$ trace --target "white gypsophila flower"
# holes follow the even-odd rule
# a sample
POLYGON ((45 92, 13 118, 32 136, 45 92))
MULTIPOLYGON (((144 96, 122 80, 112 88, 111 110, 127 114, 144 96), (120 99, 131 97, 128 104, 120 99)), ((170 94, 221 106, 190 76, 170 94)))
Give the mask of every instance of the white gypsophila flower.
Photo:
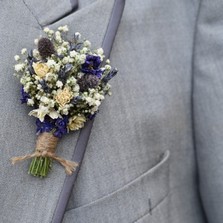
POLYGON ((102 55, 103 55, 104 52, 102 48, 98 48, 100 49, 97 49, 97 54, 102 55))
POLYGON ((75 77, 71 76, 71 77, 67 79, 67 83, 70 83, 72 85, 76 84, 77 81, 75 77))
POLYGON ((97 100, 96 99, 94 103, 97 107, 98 106, 101 104, 101 101, 97 100))
POLYGON ((39 51, 36 49, 34 49, 33 52, 33 56, 37 58, 40 56, 39 51))
POLYGON ((107 70, 111 70, 111 66, 107 64, 106 66, 105 64, 105 69, 107 70))
POLYGON ((63 26, 59 26, 58 29, 60 31, 64 30, 63 29, 63 26))
POLYGON ((27 49, 25 48, 24 47, 21 51, 22 56, 23 55, 27 53, 27 49))
POLYGON ((53 59, 48 59, 47 63, 46 63, 48 67, 53 67, 57 64, 56 63, 53 59))
POLYGON ((30 86, 33 85, 33 83, 34 82, 30 81, 30 77, 27 77, 26 80, 28 85, 29 83, 30 86))
POLYGON ((38 45, 39 39, 34 39, 34 44, 37 45, 38 45))
POLYGON ((60 42, 61 44, 62 40, 60 31, 56 31, 55 33, 55 37, 56 41, 60 42))
POLYGON ((81 34, 79 32, 75 32, 75 37, 78 41, 81 37, 81 34))
POLYGON ((54 33, 54 31, 49 29, 50 30, 46 33, 49 39, 50 38, 51 39, 54 33))
POLYGON ((38 100, 40 100, 41 96, 42 95, 37 94, 36 96, 35 94, 35 98, 38 100))
POLYGON ((68 104, 64 105, 63 110, 65 108, 69 110, 72 104, 68 104))
POLYGON ((54 79, 54 74, 50 73, 47 73, 45 77, 45 80, 50 82, 51 81, 54 79))
POLYGON ((61 43, 62 42, 62 38, 60 36, 56 36, 56 38, 55 38, 57 42, 61 43))
POLYGON ((65 41, 62 43, 62 46, 67 48, 69 46, 69 42, 65 41))
POLYGON ((55 34, 55 36, 60 36, 61 38, 61 32, 60 31, 56 31, 55 34))
POLYGON ((51 30, 47 27, 46 27, 42 30, 46 33, 47 33, 51 30))
POLYGON ((55 105, 55 101, 51 99, 50 101, 49 99, 48 106, 49 107, 53 108, 55 105))
POLYGON ((97 110, 98 112, 98 106, 94 106, 91 110, 91 114, 94 114, 97 110))
POLYGON ((62 81, 57 80, 59 81, 56 82, 56 86, 59 88, 62 88, 63 86, 63 85, 62 81))
POLYGON ((27 105, 32 106, 34 105, 34 100, 32 99, 28 99, 27 101, 27 105))
POLYGON ((52 92, 52 95, 56 95, 57 93, 56 89, 55 91, 54 89, 52 92))
POLYGON ((64 115, 68 115, 68 113, 69 113, 67 108, 63 108, 61 111, 62 114, 64 115))
MULTIPOLYGON (((79 92, 74 92, 73 94, 74 98, 78 96, 79 96, 79 92)), ((73 105, 73 103, 71 107, 75 106, 73 105)))
POLYGON ((68 57, 64 57, 62 60, 63 65, 64 64, 67 64, 69 62, 69 58, 68 57))
POLYGON ((95 93, 94 96, 95 99, 98 100, 103 100, 104 98, 104 96, 98 93, 95 93))
POLYGON ((97 55, 100 57, 101 61, 103 61, 105 56, 103 55, 97 55))
POLYGON ((38 84, 37 87, 38 90, 41 90, 42 89, 42 85, 40 84, 38 84))
POLYGON ((49 102, 49 98, 48 98, 44 96, 43 95, 40 99, 40 101, 44 103, 44 104, 48 104, 49 102))
POLYGON ((26 85, 25 84, 23 88, 26 93, 30 92, 29 91, 30 86, 31 85, 27 84, 26 85))
POLYGON ((89 106, 93 106, 95 101, 94 99, 90 97, 86 97, 85 99, 89 106))
POLYGON ((83 99, 87 99, 86 98, 88 95, 88 93, 86 92, 84 92, 82 93, 83 99))
POLYGON ((58 54, 61 55, 63 51, 62 50, 61 48, 58 48, 57 51, 58 54))
POLYGON ((74 57, 78 54, 77 53, 75 50, 73 50, 71 51, 70 52, 70 57, 74 57))
POLYGON ((88 49, 89 48, 85 47, 80 51, 82 54, 86 54, 88 51, 88 49))
POLYGON ((58 29, 59 31, 64 32, 68 32, 69 30, 68 26, 66 25, 62 26, 61 25, 58 29))
POLYGON ((26 79, 27 82, 31 82, 29 83, 32 84, 31 77, 29 76, 27 76, 26 79))
POLYGON ((52 36, 54 34, 54 30, 49 30, 48 35, 52 36))
POLYGON ((95 93, 95 89, 91 88, 89 90, 90 94, 91 94, 95 93))
POLYGON ((22 71, 25 67, 25 64, 23 63, 19 63, 21 64, 16 64, 14 67, 15 71, 18 72, 22 71))
POLYGON ((57 50, 57 52, 59 55, 67 52, 67 49, 64 47, 58 47, 57 50))
POLYGON ((18 73, 16 74, 20 76, 20 82, 23 86, 24 85, 27 83, 26 78, 28 76, 24 75, 24 73, 18 73))
POLYGON ((105 70, 106 70, 103 66, 101 69, 101 70, 103 74, 105 70))
POLYGON ((69 30, 68 26, 66 24, 63 28, 63 32, 68 32, 69 30))
POLYGON ((77 78, 81 78, 84 74, 85 73, 79 72, 77 74, 77 78))
POLYGON ((54 69, 55 71, 59 71, 60 69, 60 67, 61 65, 57 63, 56 65, 55 63, 54 69))
POLYGON ((15 61, 19 61, 20 60, 20 56, 19 55, 15 55, 14 57, 15 61))
POLYGON ((110 60, 108 58, 106 61, 107 64, 110 64, 110 60))
POLYGON ((84 42, 84 46, 90 48, 91 46, 91 42, 87 40, 85 41, 84 42))
POLYGON ((35 75, 34 78, 38 81, 42 79, 38 76, 36 75, 35 75))
POLYGON ((20 83, 23 85, 25 85, 26 82, 24 77, 23 75, 20 79, 20 83))
POLYGON ((58 27, 58 30, 62 32, 68 32, 69 30, 68 26, 66 25, 58 27))
POLYGON ((78 84, 76 84, 73 89, 74 92, 79 92, 80 88, 78 84))
POLYGON ((74 61, 74 58, 68 57, 69 58, 68 62, 71 63, 75 62, 74 61))
POLYGON ((77 61, 79 64, 83 64, 84 63, 86 59, 86 55, 85 54, 81 54, 76 57, 77 61))

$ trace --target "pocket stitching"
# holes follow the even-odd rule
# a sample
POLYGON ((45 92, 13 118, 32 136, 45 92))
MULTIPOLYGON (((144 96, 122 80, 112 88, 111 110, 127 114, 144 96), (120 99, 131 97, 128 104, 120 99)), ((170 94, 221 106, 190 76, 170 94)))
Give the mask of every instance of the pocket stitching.
POLYGON ((153 207, 152 208, 149 212, 147 212, 143 215, 133 222, 134 223, 139 223, 139 221, 144 220, 142 219, 148 216, 151 216, 152 218, 152 212, 156 210, 156 208, 162 204, 167 198, 169 195, 169 190, 168 192, 162 200, 161 199, 159 203, 158 203, 153 207))

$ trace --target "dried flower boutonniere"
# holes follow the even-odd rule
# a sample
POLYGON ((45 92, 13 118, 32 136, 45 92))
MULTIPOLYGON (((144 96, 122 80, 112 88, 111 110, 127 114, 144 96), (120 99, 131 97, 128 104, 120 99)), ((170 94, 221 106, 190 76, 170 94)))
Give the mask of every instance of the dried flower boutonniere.
POLYGON ((13 157, 11 160, 13 164, 26 159, 32 158, 28 173, 35 176, 46 177, 52 165, 52 160, 56 160, 64 167, 67 174, 71 174, 77 168, 78 164, 72 161, 66 160, 56 155, 55 150, 58 142, 61 137, 71 131, 75 131, 81 129, 87 120, 93 119, 98 111, 100 104, 104 99, 106 94, 111 95, 110 89, 109 80, 116 75, 117 70, 111 68, 109 60, 103 63, 104 56, 102 48, 91 50, 91 43, 87 40, 82 39, 80 33, 75 33, 74 38, 67 41, 68 26, 60 26, 56 32, 45 27, 46 37, 42 37, 34 41, 38 48, 29 51, 22 49, 21 56, 16 55, 15 75, 19 78, 22 85, 21 90, 21 103, 25 103, 34 109, 30 111, 29 115, 36 117, 37 135, 36 148, 33 153, 18 157, 13 157))

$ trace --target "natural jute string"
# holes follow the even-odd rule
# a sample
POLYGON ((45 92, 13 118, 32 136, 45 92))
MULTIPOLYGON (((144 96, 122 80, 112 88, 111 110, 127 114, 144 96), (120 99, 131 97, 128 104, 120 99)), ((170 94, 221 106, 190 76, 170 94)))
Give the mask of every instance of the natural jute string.
POLYGON ((36 149, 34 153, 25 155, 23 156, 15 157, 11 158, 11 161, 13 165, 21 161, 36 157, 48 157, 53 159, 59 162, 65 168, 65 172, 69 175, 70 175, 75 171, 77 166, 78 166, 78 163, 64 159, 60 157, 55 154, 55 150, 59 139, 52 134, 53 133, 44 132, 38 136, 36 143, 36 149))

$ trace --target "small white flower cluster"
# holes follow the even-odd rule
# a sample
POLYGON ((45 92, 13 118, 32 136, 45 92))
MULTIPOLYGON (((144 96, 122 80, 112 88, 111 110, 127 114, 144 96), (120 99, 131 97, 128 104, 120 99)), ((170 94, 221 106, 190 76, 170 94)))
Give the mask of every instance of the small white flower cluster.
POLYGON ((86 112, 91 112, 89 113, 93 114, 98 111, 98 109, 102 101, 103 99, 104 101, 104 93, 102 92, 98 89, 89 89, 89 91, 83 94, 83 97, 84 99, 91 109, 86 112))
MULTIPOLYGON (((68 41, 66 35, 69 30, 67 25, 61 26, 55 31, 48 28, 44 28, 47 38, 52 44, 55 52, 43 59, 41 56, 43 53, 37 49, 33 49, 28 53, 27 49, 21 49, 21 55, 15 55, 16 66, 14 66, 15 70, 15 76, 19 77, 22 88, 22 101, 28 105, 35 108, 28 114, 38 118, 43 122, 46 115, 55 120, 56 119, 68 114, 72 129, 75 129, 74 124, 71 120, 87 120, 89 117, 97 112, 101 103, 104 99, 106 94, 110 94, 110 86, 105 80, 112 70, 108 59, 103 67, 102 63, 104 56, 102 48, 92 51, 90 41, 81 39, 80 33, 75 33, 73 40, 68 41), (83 117, 78 119, 75 117, 83 117)), ((41 38, 34 40, 34 43, 38 46, 41 38)))

